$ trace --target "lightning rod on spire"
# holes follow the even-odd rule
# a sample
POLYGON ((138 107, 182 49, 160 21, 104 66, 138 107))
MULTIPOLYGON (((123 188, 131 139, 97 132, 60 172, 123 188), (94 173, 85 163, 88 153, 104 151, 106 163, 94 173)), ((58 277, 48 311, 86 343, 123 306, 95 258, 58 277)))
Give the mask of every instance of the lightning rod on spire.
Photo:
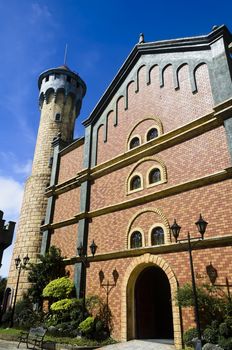
POLYGON ((67 53, 68 45, 66 44, 65 48, 64 61, 64 65, 66 65, 67 59, 67 53))

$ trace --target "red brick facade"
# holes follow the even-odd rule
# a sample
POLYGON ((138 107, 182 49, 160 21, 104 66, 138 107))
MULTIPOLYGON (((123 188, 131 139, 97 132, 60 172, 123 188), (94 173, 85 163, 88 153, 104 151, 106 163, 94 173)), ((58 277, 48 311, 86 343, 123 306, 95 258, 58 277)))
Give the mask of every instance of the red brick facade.
MULTIPOLYGON (((225 278, 232 276, 231 253, 231 226, 229 222, 232 215, 231 197, 232 193, 231 160, 225 128, 223 122, 228 115, 224 116, 226 108, 231 109, 230 101, 215 112, 215 99, 208 64, 198 58, 193 70, 196 89, 193 89, 193 82, 190 78, 191 65, 184 62, 176 70, 174 61, 163 68, 161 77, 161 70, 158 64, 148 67, 138 60, 135 67, 131 66, 130 75, 137 78, 125 80, 125 94, 116 89, 114 95, 101 111, 99 118, 105 114, 105 121, 91 121, 92 139, 96 134, 96 143, 92 143, 92 158, 95 151, 96 161, 89 169, 84 160, 85 155, 83 141, 60 153, 60 166, 58 172, 58 182, 56 186, 54 213, 50 228, 52 232, 51 244, 58 246, 69 259, 76 256, 77 240, 80 240, 81 221, 85 220, 89 246, 94 239, 98 247, 96 257, 92 259, 87 272, 86 286, 88 295, 96 294, 105 299, 106 295, 99 282, 99 271, 103 270, 106 280, 112 280, 112 270, 117 269, 119 276, 117 283, 109 295, 109 304, 113 317, 113 336, 117 339, 127 338, 129 322, 123 315, 128 315, 132 301, 122 295, 127 295, 131 277, 126 277, 129 271, 133 277, 133 264, 139 260, 144 267, 152 265, 151 261, 160 261, 159 267, 164 266, 171 285, 182 285, 191 280, 187 247, 176 244, 171 236, 170 228, 175 218, 181 227, 180 239, 185 239, 188 231, 194 236, 198 235, 195 223, 201 213, 208 222, 204 243, 200 242, 193 252, 193 257, 197 283, 210 282, 206 273, 206 266, 211 263, 218 271, 217 285, 225 285, 225 278), (164 244, 151 247, 151 228, 161 226, 164 230, 164 244), (130 246, 130 234, 135 230, 139 230, 143 237, 143 246, 132 250, 130 246), (153 186, 149 184, 148 177, 150 170, 157 167, 161 170, 161 181, 153 186), (140 174, 143 186, 137 191, 130 191, 130 180, 134 174, 140 174), (153 126, 159 130, 157 139, 147 142, 146 137, 147 133, 153 126), (140 146, 129 151, 129 141, 135 136, 140 138, 140 146), (86 210, 81 204, 83 200, 83 192, 87 201, 86 210), (116 104, 110 109, 109 104, 114 100, 116 104), (84 192, 87 183, 90 191, 84 192)), ((184 331, 195 324, 192 310, 182 310, 182 319, 175 308, 174 296, 172 291, 174 334, 176 346, 180 347, 181 321, 184 331)))

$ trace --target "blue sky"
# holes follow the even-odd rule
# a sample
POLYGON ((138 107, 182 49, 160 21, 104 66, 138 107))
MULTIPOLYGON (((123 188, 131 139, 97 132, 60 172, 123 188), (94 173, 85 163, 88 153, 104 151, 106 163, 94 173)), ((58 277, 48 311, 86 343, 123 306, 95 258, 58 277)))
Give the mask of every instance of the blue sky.
MULTIPOLYGON (((76 0, 0 0, 0 119, 0 209, 4 211, 4 219, 18 221, 19 210, 23 191, 23 185, 30 172, 39 121, 38 96, 37 80, 40 73, 45 70, 63 64, 64 49, 67 42, 68 52, 67 63, 70 68, 79 73, 87 85, 87 92, 80 115, 76 124, 75 134, 76 138, 84 133, 81 123, 89 114, 138 40, 140 31, 144 33, 146 41, 152 41, 200 35, 209 33, 214 25, 226 24, 232 31, 231 15, 232 11, 232 2, 228 0, 220 2, 214 0, 210 1, 157 1, 119 0, 115 1, 107 0, 88 0, 84 1, 76 0)), ((12 246, 4 253, 3 266, 0 272, 2 276, 7 276, 12 246)))

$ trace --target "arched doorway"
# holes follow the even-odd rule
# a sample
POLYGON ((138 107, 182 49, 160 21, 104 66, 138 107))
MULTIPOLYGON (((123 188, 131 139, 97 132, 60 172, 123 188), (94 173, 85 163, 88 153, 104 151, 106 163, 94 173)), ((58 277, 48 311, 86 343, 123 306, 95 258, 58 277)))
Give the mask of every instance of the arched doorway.
POLYGON ((145 268, 139 274, 135 283, 134 297, 135 297, 134 305, 135 309, 135 337, 141 339, 173 339, 173 320, 172 315, 171 292, 169 281, 164 271, 160 267, 152 265, 145 268))

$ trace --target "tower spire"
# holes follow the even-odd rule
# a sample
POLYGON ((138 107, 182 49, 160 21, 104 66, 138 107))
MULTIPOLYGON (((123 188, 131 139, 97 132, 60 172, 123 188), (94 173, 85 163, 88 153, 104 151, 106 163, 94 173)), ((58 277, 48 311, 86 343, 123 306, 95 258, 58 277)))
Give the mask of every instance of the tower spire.
POLYGON ((66 43, 65 47, 64 60, 64 64, 66 67, 67 58, 67 54, 68 44, 66 43))

